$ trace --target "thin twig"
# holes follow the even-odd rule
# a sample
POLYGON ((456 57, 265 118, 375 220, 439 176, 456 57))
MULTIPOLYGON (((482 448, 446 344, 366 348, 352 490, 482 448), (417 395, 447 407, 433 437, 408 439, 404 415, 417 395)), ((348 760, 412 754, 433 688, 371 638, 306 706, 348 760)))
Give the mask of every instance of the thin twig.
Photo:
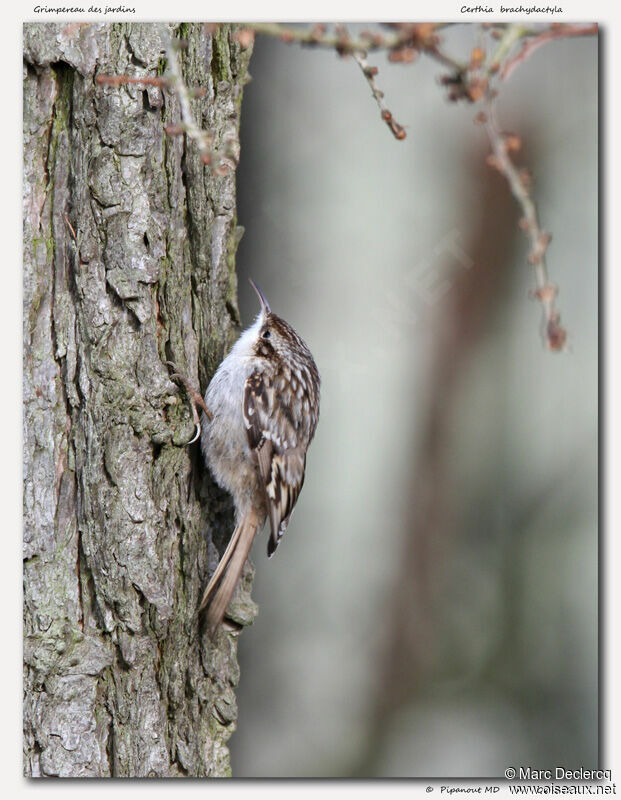
MULTIPOLYGON (((99 74, 96 79, 97 84, 106 86, 119 87, 125 85, 134 85, 153 86, 162 89, 167 89, 171 88, 171 82, 168 78, 159 76, 141 76, 117 75, 99 74)), ((188 96, 192 98, 197 98, 202 97, 206 94, 206 90, 203 86, 199 88, 187 88, 188 96)))
POLYGON ((549 282, 545 256, 552 236, 542 230, 539 223, 536 206, 529 191, 530 178, 528 172, 518 168, 508 153, 520 149, 521 143, 517 136, 501 132, 496 122, 492 98, 488 95, 487 110, 482 119, 494 154, 488 158, 488 163, 498 169, 506 179, 513 195, 520 207, 523 215, 519 226, 528 236, 530 243, 529 263, 534 267, 536 287, 534 295, 541 303, 544 315, 544 341, 549 350, 560 351, 565 349, 567 335, 565 330, 560 324, 560 313, 554 308, 558 288, 549 282))
POLYGON ((343 54, 347 53, 351 54, 362 51, 388 50, 401 46, 411 38, 409 31, 401 30, 388 34, 370 33, 364 32, 357 37, 351 36, 335 30, 328 33, 326 24, 319 24, 312 27, 292 27, 278 23, 258 22, 253 22, 244 27, 252 29, 256 33, 280 39, 287 43, 295 42, 332 49, 337 49, 343 54))
POLYGON ((406 132, 403 126, 396 122, 384 101, 384 93, 377 88, 375 81, 375 76, 378 72, 377 68, 368 64, 364 55, 355 51, 352 55, 354 59, 359 66, 371 89, 372 94, 380 109, 382 121, 383 119, 397 140, 402 140, 406 138, 406 132))
POLYGON ((66 213, 64 213, 63 216, 66 223, 70 231, 74 244, 77 244, 77 236, 75 230, 68 217, 66 213))
POLYGON ((439 49, 438 45, 428 47, 424 51, 425 54, 451 69, 457 73, 461 72, 465 69, 465 65, 449 56, 439 49))
POLYGON ((463 70, 466 66, 439 51, 436 32, 456 23, 402 23, 395 26, 394 33, 380 33, 364 31, 357 36, 353 36, 341 26, 335 26, 334 31, 328 31, 327 24, 318 24, 311 27, 292 27, 277 23, 253 22, 245 26, 255 33, 276 38, 288 43, 296 42, 304 45, 333 49, 341 55, 350 55, 382 50, 392 54, 391 61, 401 61, 407 63, 412 60, 407 54, 405 58, 399 58, 400 51, 412 50, 423 53, 456 70, 463 70))
MULTIPOLYGON (((340 56, 352 56, 360 67, 371 89, 372 94, 380 109, 381 117, 397 140, 406 139, 406 132, 403 126, 396 122, 383 100, 384 94, 378 88, 374 79, 378 69, 369 65, 366 60, 368 51, 386 50, 390 62, 407 64, 413 62, 421 52, 436 60, 459 76, 458 83, 466 73, 467 67, 440 50, 440 41, 437 31, 456 23, 382 23, 390 32, 363 31, 357 36, 352 36, 344 25, 335 22, 331 30, 326 23, 318 23, 310 27, 293 27, 279 23, 263 22, 252 22, 236 33, 235 37, 243 48, 248 47, 256 34, 278 38, 284 42, 334 49, 340 56)), ((479 98, 485 90, 486 85, 479 90, 473 86, 470 91, 472 101, 479 98)))
POLYGON ((352 36, 344 25, 335 23, 330 31, 326 23, 319 23, 309 27, 293 27, 277 23, 253 22, 237 33, 236 37, 242 46, 247 46, 256 33, 277 38, 282 41, 333 49, 341 56, 351 55, 360 67, 380 108, 381 116, 395 137, 400 140, 406 139, 406 132, 403 126, 396 122, 383 100, 383 93, 377 88, 374 79, 378 69, 368 65, 366 58, 369 51, 386 50, 389 61, 407 64, 415 60, 419 53, 423 53, 459 74, 465 73, 467 67, 440 50, 437 31, 454 23, 383 23, 392 30, 388 33, 363 31, 357 36, 352 36))
POLYGON ((517 66, 524 61, 537 49, 548 42, 562 38, 593 35, 598 33, 598 24, 592 24, 590 25, 552 25, 548 29, 529 39, 524 42, 519 52, 514 56, 506 61, 501 72, 501 78, 506 80, 517 66))
POLYGON ((169 84, 168 80, 162 77, 157 76, 141 76, 115 75, 99 74, 96 79, 96 83, 100 85, 105 85, 115 87, 119 87, 123 85, 136 84, 151 86, 155 86, 161 88, 167 88, 169 84))
POLYGON ((195 141, 203 163, 210 164, 213 159, 213 135, 199 128, 195 120, 191 109, 189 92, 183 80, 181 70, 177 56, 177 47, 174 39, 171 34, 166 48, 167 56, 167 68, 170 73, 169 84, 171 90, 175 92, 179 101, 183 128, 187 136, 195 141))

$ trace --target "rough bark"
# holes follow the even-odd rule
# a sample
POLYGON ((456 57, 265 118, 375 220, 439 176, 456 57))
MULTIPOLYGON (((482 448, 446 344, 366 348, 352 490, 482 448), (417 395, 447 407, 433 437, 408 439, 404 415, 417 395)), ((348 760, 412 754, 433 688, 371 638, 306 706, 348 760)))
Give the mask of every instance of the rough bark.
MULTIPOLYGON (((24 772, 30 776, 223 776, 230 772, 226 742, 235 726, 236 640, 240 627, 229 626, 212 645, 195 614, 205 582, 232 527, 231 503, 205 472, 196 446, 184 447, 193 429, 185 397, 168 378, 167 358, 203 388, 234 336, 238 318, 234 257, 241 230, 236 227, 235 175, 215 176, 201 163, 194 142, 164 134, 164 124, 180 122, 176 97, 153 86, 99 87, 97 74, 158 75, 165 66, 165 41, 170 32, 189 43, 180 54, 186 85, 207 89, 205 97, 191 101, 197 122, 235 150, 249 51, 242 52, 227 25, 211 36, 202 25, 84 24, 25 24, 24 29, 24 751, 24 772)), ((248 568, 234 615, 241 627, 256 613, 248 592, 252 575, 248 568)))

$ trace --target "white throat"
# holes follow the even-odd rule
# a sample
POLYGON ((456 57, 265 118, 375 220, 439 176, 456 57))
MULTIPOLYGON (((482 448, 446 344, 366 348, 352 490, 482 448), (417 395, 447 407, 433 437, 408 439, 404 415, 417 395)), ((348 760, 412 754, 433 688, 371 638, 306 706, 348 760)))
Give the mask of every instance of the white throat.
POLYGON ((259 314, 253 324, 243 332, 231 350, 230 355, 239 358, 247 358, 254 355, 254 347, 258 338, 259 331, 264 321, 263 315, 259 314))

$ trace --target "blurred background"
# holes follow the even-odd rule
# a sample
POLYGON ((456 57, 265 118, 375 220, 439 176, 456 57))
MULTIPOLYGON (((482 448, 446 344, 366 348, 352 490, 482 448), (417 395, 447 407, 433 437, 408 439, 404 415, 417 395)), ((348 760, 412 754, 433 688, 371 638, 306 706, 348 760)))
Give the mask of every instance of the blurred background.
MULTIPOLYGON (((598 759, 597 276, 597 42, 594 37, 553 42, 535 52, 503 85, 497 110, 501 126, 523 137, 519 162, 531 167, 542 227, 554 233, 547 264, 570 341, 570 352, 555 355, 542 348, 540 305, 528 298, 534 284, 517 207, 502 176, 484 164, 488 146, 472 105, 449 103, 438 80, 444 69, 426 57, 411 65, 389 64, 382 53, 371 57, 388 106, 408 133, 404 142, 390 136, 357 65, 328 51, 310 50, 258 37, 244 98, 238 222, 247 229, 239 249, 240 307, 246 326, 259 310, 247 276, 260 284, 275 311, 292 323, 314 353, 323 380, 320 424, 309 453, 305 486, 286 536, 274 558, 267 562, 265 534, 254 544, 256 621, 240 638, 239 729, 229 742, 236 777, 436 777, 501 776, 507 766, 596 768, 598 759)), ((476 42, 476 26, 461 25, 445 36, 445 51, 465 60, 476 42)))

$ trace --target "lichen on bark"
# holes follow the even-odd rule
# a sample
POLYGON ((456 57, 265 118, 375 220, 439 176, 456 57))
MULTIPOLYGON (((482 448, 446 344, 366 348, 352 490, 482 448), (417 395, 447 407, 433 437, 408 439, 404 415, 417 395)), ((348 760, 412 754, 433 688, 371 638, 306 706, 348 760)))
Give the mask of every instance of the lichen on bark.
MULTIPOLYGON (((162 70, 167 36, 180 36, 180 26, 156 24, 25 24, 24 28, 24 738, 24 772, 30 776, 222 776, 230 773, 226 743, 237 722, 234 688, 239 678, 233 625, 211 644, 196 615, 201 590, 232 527, 231 503, 206 474, 196 449, 183 447, 193 428, 185 399, 169 378, 166 360, 173 360, 202 389, 235 336, 238 323, 234 255, 238 240, 234 174, 215 176, 202 163, 193 141, 165 135, 164 125, 180 121, 177 99, 156 86, 98 86, 97 74, 158 75, 162 70)), ((188 48, 180 53, 186 85, 206 88, 205 96, 191 100, 199 124, 237 149, 241 97, 251 54, 236 43, 233 26, 221 25, 213 36, 200 23, 182 26, 188 48)), ((233 613, 240 627, 253 619, 249 567, 233 613)))

